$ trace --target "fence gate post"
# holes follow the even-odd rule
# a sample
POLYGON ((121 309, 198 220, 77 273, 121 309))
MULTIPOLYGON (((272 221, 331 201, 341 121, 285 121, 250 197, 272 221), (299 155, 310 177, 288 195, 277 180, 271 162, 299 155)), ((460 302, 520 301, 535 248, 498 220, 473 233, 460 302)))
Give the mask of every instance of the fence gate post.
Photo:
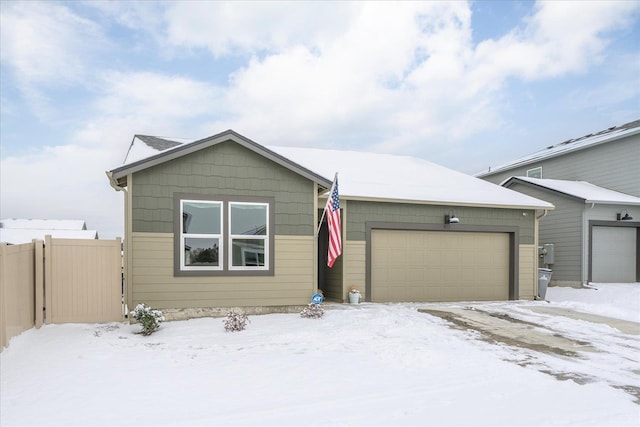
POLYGON ((0 350, 7 346, 8 346, 8 335, 6 321, 6 306, 5 306, 8 302, 6 301, 5 288, 6 284, 5 281, 6 267, 5 263, 6 257, 6 251, 7 243, 0 243, 0 313, 0 350))
POLYGON ((50 235, 45 235, 44 256, 44 298, 45 302, 44 307, 44 320, 46 324, 51 324, 52 308, 52 240, 50 235))
POLYGON ((43 240, 34 240, 34 258, 35 272, 34 276, 35 284, 35 327, 39 328, 43 325, 44 319, 44 255, 43 240))

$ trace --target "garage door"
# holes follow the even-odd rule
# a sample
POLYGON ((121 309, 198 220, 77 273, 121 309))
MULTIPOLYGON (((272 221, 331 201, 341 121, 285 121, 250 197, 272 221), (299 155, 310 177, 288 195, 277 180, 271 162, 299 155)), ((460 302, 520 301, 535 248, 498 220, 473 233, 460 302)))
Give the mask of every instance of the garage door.
POLYGON ((592 282, 614 282, 627 283, 636 281, 636 266, 637 260, 636 247, 636 228, 630 227, 616 227, 594 226, 592 232, 592 282))
POLYGON ((502 300, 509 300, 509 235, 505 233, 496 233, 387 230, 371 230, 371 298, 373 302, 408 302, 502 300))

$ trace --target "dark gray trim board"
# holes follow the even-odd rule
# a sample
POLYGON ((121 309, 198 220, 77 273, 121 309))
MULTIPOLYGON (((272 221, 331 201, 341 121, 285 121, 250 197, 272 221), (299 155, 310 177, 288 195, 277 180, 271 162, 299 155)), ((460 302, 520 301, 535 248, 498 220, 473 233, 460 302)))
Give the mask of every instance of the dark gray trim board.
POLYGON ((594 226, 619 227, 627 227, 636 228, 636 282, 640 282, 640 222, 612 221, 590 220, 588 224, 589 253, 588 254, 588 282, 592 282, 592 271, 593 261, 592 257, 593 249, 593 230, 594 226))
POLYGON ((128 175, 166 162, 200 150, 212 146, 229 141, 234 142, 314 182, 327 189, 331 187, 332 183, 330 179, 323 177, 296 163, 243 136, 232 130, 228 130, 221 133, 196 141, 180 145, 150 157, 125 165, 121 166, 110 171, 112 177, 121 185, 126 185, 126 183, 120 181, 128 175))
POLYGON ((434 224, 400 223, 386 222, 365 222, 365 261, 366 267, 365 278, 366 300, 371 302, 372 288, 372 267, 371 263, 372 255, 371 235, 373 230, 394 230, 417 231, 461 232, 505 233, 509 233, 509 300, 517 300, 519 297, 518 265, 519 249, 519 228, 512 226, 492 226, 457 224, 447 224, 449 225, 434 224))
POLYGON ((272 197, 255 197, 219 195, 209 195, 193 193, 174 193, 173 204, 173 235, 174 242, 173 246, 174 250, 173 256, 174 276, 179 277, 228 276, 273 276, 275 271, 275 244, 275 199, 272 197), (227 260, 230 255, 229 246, 229 241, 227 233, 229 222, 228 215, 223 214, 223 237, 222 241, 223 247, 223 253, 226 254, 221 270, 207 271, 184 271, 180 269, 180 252, 182 249, 180 243, 180 201, 186 199, 219 201, 223 203, 223 212, 226 212, 229 202, 267 203, 269 206, 269 240, 269 266, 268 270, 229 270, 227 260))

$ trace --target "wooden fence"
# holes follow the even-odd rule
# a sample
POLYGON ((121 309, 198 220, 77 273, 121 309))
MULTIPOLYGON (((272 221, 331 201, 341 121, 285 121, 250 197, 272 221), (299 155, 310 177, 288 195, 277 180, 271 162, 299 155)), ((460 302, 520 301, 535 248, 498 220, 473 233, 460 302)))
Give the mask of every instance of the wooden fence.
POLYGON ((39 328, 43 323, 97 323, 123 320, 121 240, 53 239, 48 235, 44 242, 36 239, 31 243, 19 245, 0 244, 0 348, 6 347, 11 338, 33 327, 39 328))

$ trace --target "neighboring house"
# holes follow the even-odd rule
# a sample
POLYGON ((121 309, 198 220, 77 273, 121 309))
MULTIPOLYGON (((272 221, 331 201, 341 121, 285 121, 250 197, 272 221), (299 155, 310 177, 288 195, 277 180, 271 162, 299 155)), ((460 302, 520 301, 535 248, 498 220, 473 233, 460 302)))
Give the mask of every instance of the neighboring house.
MULTIPOLYGON (((481 178, 553 203, 556 209, 548 214, 540 223, 539 237, 541 245, 553 244, 553 262, 548 264, 553 270, 552 283, 576 285, 592 282, 640 282, 640 119, 633 122, 551 146, 530 155, 477 175, 481 178)), ((542 253, 539 264, 543 266, 545 260, 542 253)))
POLYGON ((417 158, 359 152, 281 147, 265 147, 230 130, 213 136, 159 151, 148 144, 149 136, 135 136, 129 152, 148 154, 107 172, 111 185, 125 194, 125 276, 129 307, 142 302, 158 308, 183 310, 227 307, 286 306, 306 304, 319 287, 330 300, 345 301, 350 286, 358 286, 368 302, 533 299, 537 293, 537 217, 554 208, 551 204, 417 158), (331 270, 326 267, 327 226, 315 235, 335 172, 339 173, 343 252, 331 270), (459 218, 459 223, 444 224, 446 216, 459 218))
POLYGON ((98 233, 94 230, 87 230, 86 223, 81 220, 60 220, 38 219, 4 219, 0 221, 0 243, 17 244, 28 243, 35 239, 44 240, 45 236, 49 235, 54 238, 81 239, 98 239, 98 233))

